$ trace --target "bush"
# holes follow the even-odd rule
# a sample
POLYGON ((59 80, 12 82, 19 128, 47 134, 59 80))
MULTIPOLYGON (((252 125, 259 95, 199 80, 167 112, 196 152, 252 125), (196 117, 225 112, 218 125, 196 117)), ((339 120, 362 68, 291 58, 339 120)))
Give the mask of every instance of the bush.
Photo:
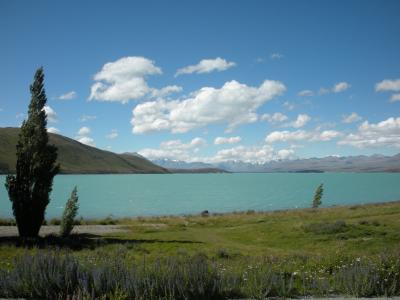
POLYGON ((74 220, 77 214, 78 208, 79 208, 78 203, 77 188, 75 187, 72 192, 70 197, 67 202, 65 207, 61 221, 60 234, 61 236, 66 237, 70 234, 73 228, 74 224, 74 220))
POLYGON ((315 223, 309 224, 304 226, 304 231, 309 232, 316 234, 331 234, 340 233, 344 232, 348 230, 348 227, 344 220, 339 220, 334 223, 315 223))
POLYGON ((312 205, 313 208, 317 208, 321 205, 322 201, 321 201, 323 194, 324 191, 323 184, 320 184, 317 188, 315 192, 313 200, 312 205))

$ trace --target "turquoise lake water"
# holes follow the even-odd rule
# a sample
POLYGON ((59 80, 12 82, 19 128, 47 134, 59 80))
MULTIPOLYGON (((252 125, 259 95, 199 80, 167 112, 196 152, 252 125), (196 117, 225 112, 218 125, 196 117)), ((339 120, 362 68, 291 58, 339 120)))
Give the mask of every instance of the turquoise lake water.
MULTIPOLYGON (((320 183, 324 183, 325 193, 322 200, 324 206, 367 203, 400 200, 400 174, 390 173, 319 173, 315 174, 293 173, 266 173, 248 174, 179 174, 149 175, 60 175, 55 178, 54 187, 46 214, 48 218, 60 217, 65 203, 75 185, 77 185, 80 205, 79 215, 88 218, 103 217, 111 215, 115 217, 199 213, 204 210, 212 212, 227 212, 237 210, 272 210, 309 207, 315 190, 320 183)), ((0 176, 0 217, 12 217, 11 205, 4 186, 5 176, 0 176)))

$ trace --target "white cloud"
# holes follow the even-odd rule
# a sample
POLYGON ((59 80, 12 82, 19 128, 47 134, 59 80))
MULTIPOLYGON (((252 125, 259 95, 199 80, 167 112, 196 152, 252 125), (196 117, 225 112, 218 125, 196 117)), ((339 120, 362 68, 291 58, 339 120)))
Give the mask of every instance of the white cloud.
POLYGON ((273 60, 280 59, 284 57, 284 55, 280 53, 272 53, 270 56, 271 59, 273 60))
POLYGON ((54 127, 49 127, 48 129, 47 127, 47 132, 56 134, 60 133, 60 130, 54 127))
POLYGON ((320 95, 324 95, 330 93, 330 90, 326 88, 322 87, 319 89, 318 95, 319 94, 320 95))
POLYGON ((400 148, 400 118, 391 117, 383 121, 376 123, 376 124, 365 121, 359 126, 357 133, 348 134, 345 138, 338 142, 339 145, 348 145, 353 146, 358 148, 379 147, 391 147, 400 148))
POLYGON ((77 95, 75 91, 70 91, 70 92, 63 94, 58 97, 57 98, 57 99, 62 100, 71 100, 75 98, 76 98, 77 95))
POLYGON ((344 115, 342 119, 342 122, 345 123, 351 123, 356 122, 362 120, 362 116, 361 118, 357 113, 353 112, 349 115, 344 115))
POLYGON ((266 143, 285 142, 308 141, 329 141, 342 135, 340 132, 332 130, 326 130, 321 132, 319 131, 313 131, 297 130, 295 131, 275 131, 267 135, 265 139, 266 143))
POLYGON ((131 100, 139 99, 147 95, 151 97, 154 96, 164 95, 168 93, 175 92, 178 88, 175 86, 169 87, 165 87, 159 90, 154 88, 149 87, 145 79, 147 76, 152 75, 162 74, 161 69, 155 65, 153 61, 143 57, 131 56, 133 57, 125 57, 121 58, 116 61, 107 63, 102 67, 101 71, 94 75, 94 79, 96 82, 92 85, 89 100, 108 101, 126 103, 131 100))
POLYGON ((241 137, 239 136, 235 136, 233 137, 219 137, 215 138, 214 143, 215 145, 228 144, 232 144, 239 143, 241 141, 241 137))
POLYGON ((171 86, 167 86, 158 90, 157 89, 153 89, 151 93, 151 97, 154 98, 160 98, 165 97, 173 93, 177 93, 182 91, 183 89, 182 87, 175 85, 171 86))
POLYGON ((78 131, 78 136, 85 136, 90 134, 91 133, 91 129, 89 127, 83 126, 85 127, 81 127, 78 131))
POLYGON ((273 147, 267 144, 260 146, 236 146, 232 148, 219 150, 215 155, 207 157, 202 157, 196 156, 197 150, 201 147, 206 145, 205 139, 195 138, 188 143, 184 143, 180 140, 174 140, 163 142, 158 149, 143 149, 137 152, 149 159, 165 159, 180 160, 188 162, 194 162, 199 161, 211 163, 215 163, 232 160, 254 163, 264 163, 273 160, 294 158, 294 149, 282 149, 276 152, 273 147))
POLYGON ((88 145, 94 147, 95 147, 95 143, 93 139, 89 137, 84 136, 82 137, 76 137, 76 140, 83 144, 88 145))
POLYGON ((57 122, 57 115, 55 111, 49 106, 44 106, 43 109, 45 111, 47 118, 48 122, 54 123, 57 122))
POLYGON ((300 128, 306 125, 311 119, 312 118, 308 115, 306 114, 299 114, 296 120, 292 122, 287 124, 289 126, 295 128, 300 128))
MULTIPOLYGON (((340 83, 336 83, 333 87, 330 88, 320 87, 318 94, 320 96, 331 93, 339 93, 349 89, 351 86, 352 85, 346 82, 338 82, 340 83)), ((316 94, 313 91, 309 90, 305 90, 303 91, 302 91, 297 95, 302 96, 312 96, 316 94), (301 93, 304 92, 304 94, 303 95, 299 94, 301 93)))
POLYGON ((79 129, 77 134, 79 134, 74 138, 78 141, 83 144, 84 144, 95 147, 95 144, 94 139, 88 136, 91 132, 90 128, 85 126, 79 129))
POLYGON ((205 59, 201 60, 198 64, 194 65, 187 66, 183 68, 177 70, 175 77, 176 77, 183 74, 202 73, 209 73, 213 71, 223 71, 235 66, 237 64, 233 62, 228 62, 228 61, 219 57, 218 57, 214 59, 205 59))
POLYGON ((342 92, 350 88, 352 86, 349 83, 345 82, 341 82, 336 84, 335 84, 333 88, 332 87, 332 92, 337 93, 342 92))
POLYGON ((306 97, 310 97, 314 96, 314 92, 310 90, 303 90, 299 92, 298 95, 299 96, 306 97))
POLYGON ((211 163, 215 163, 227 161, 241 161, 249 163, 265 163, 272 160, 283 159, 288 159, 294 157, 294 151, 291 149, 284 149, 277 151, 270 145, 266 145, 259 146, 238 146, 231 148, 227 149, 223 149, 219 151, 212 157, 203 158, 203 162, 204 161, 211 163))
POLYGON ((241 124, 255 122, 258 118, 256 111, 260 107, 266 102, 282 94, 286 89, 283 83, 276 81, 266 80, 258 87, 253 87, 234 81, 226 82, 220 89, 209 87, 205 87, 191 94, 189 98, 181 100, 167 101, 160 99, 156 101, 151 101, 139 104, 134 108, 131 123, 133 126, 133 133, 143 133, 154 131, 169 130, 174 133, 183 133, 193 129, 205 126, 214 123, 228 123, 228 131, 241 124))
POLYGON ((271 115, 269 114, 263 114, 260 119, 263 121, 266 121, 270 123, 278 123, 286 121, 288 118, 287 116, 279 112, 277 112, 271 115))
POLYGON ((80 117, 80 121, 82 122, 86 122, 89 121, 94 120, 98 117, 94 115, 83 115, 80 117))
POLYGON ((294 109, 295 107, 295 105, 287 101, 283 103, 283 105, 286 109, 290 111, 294 109))
POLYGON ((393 94, 390 99, 390 102, 396 102, 400 101, 400 93, 396 93, 398 94, 393 94))
POLYGON ((16 115, 16 119, 21 119, 26 117, 27 116, 23 113, 19 113, 17 114, 16 115))
POLYGON ((400 79, 396 79, 392 80, 388 79, 386 79, 380 82, 375 85, 375 91, 380 92, 388 91, 392 91, 396 92, 400 91, 400 79))
POLYGON ((118 135, 119 135, 117 130, 116 129, 112 129, 109 134, 106 135, 106 138, 109 139, 114 139, 118 137, 118 135))
POLYGON ((205 140, 201 138, 197 137, 188 142, 189 143, 184 143, 180 140, 173 140, 165 141, 161 143, 159 148, 157 149, 148 148, 138 151, 139 154, 147 158, 152 160, 157 159, 171 159, 178 160, 191 161, 194 157, 194 153, 198 151, 199 148, 204 146, 207 144, 205 140))
POLYGON ((293 157, 295 152, 294 151, 293 149, 282 149, 277 152, 279 158, 285 160, 285 159, 289 159, 293 157))

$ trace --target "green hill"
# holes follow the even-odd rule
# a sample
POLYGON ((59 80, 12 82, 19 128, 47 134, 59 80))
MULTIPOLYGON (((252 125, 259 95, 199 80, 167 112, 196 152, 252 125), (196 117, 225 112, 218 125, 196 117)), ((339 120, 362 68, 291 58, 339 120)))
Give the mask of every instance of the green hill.
MULTIPOLYGON (((58 160, 61 166, 61 173, 79 173, 83 174, 110 173, 170 173, 167 169, 157 166, 145 158, 129 154, 116 154, 112 152, 102 150, 89 146, 85 145, 74 140, 61 135, 49 133, 50 142, 56 145, 58 149, 58 160)), ((19 128, 0 128, 0 174, 4 174, 14 172, 16 161, 16 145, 18 138, 19 128)))

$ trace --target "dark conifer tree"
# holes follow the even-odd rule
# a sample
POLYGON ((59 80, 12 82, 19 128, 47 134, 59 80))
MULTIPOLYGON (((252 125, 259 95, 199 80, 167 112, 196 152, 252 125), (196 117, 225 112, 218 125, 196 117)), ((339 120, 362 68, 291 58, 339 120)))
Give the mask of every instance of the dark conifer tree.
POLYGON ((322 201, 321 201, 323 194, 324 191, 323 184, 320 184, 317 188, 314 195, 312 206, 314 208, 318 208, 320 204, 321 206, 322 201))
POLYGON ((31 95, 31 101, 29 106, 28 117, 22 124, 16 149, 17 154, 16 175, 7 175, 6 186, 11 201, 20 237, 37 237, 45 216, 45 210, 50 200, 49 196, 52 189, 53 178, 59 172, 59 166, 56 162, 57 158, 57 149, 54 145, 50 145, 46 128, 47 122, 46 114, 44 108, 47 101, 44 86, 44 77, 43 68, 39 68, 35 73, 34 82, 30 87, 31 95))

